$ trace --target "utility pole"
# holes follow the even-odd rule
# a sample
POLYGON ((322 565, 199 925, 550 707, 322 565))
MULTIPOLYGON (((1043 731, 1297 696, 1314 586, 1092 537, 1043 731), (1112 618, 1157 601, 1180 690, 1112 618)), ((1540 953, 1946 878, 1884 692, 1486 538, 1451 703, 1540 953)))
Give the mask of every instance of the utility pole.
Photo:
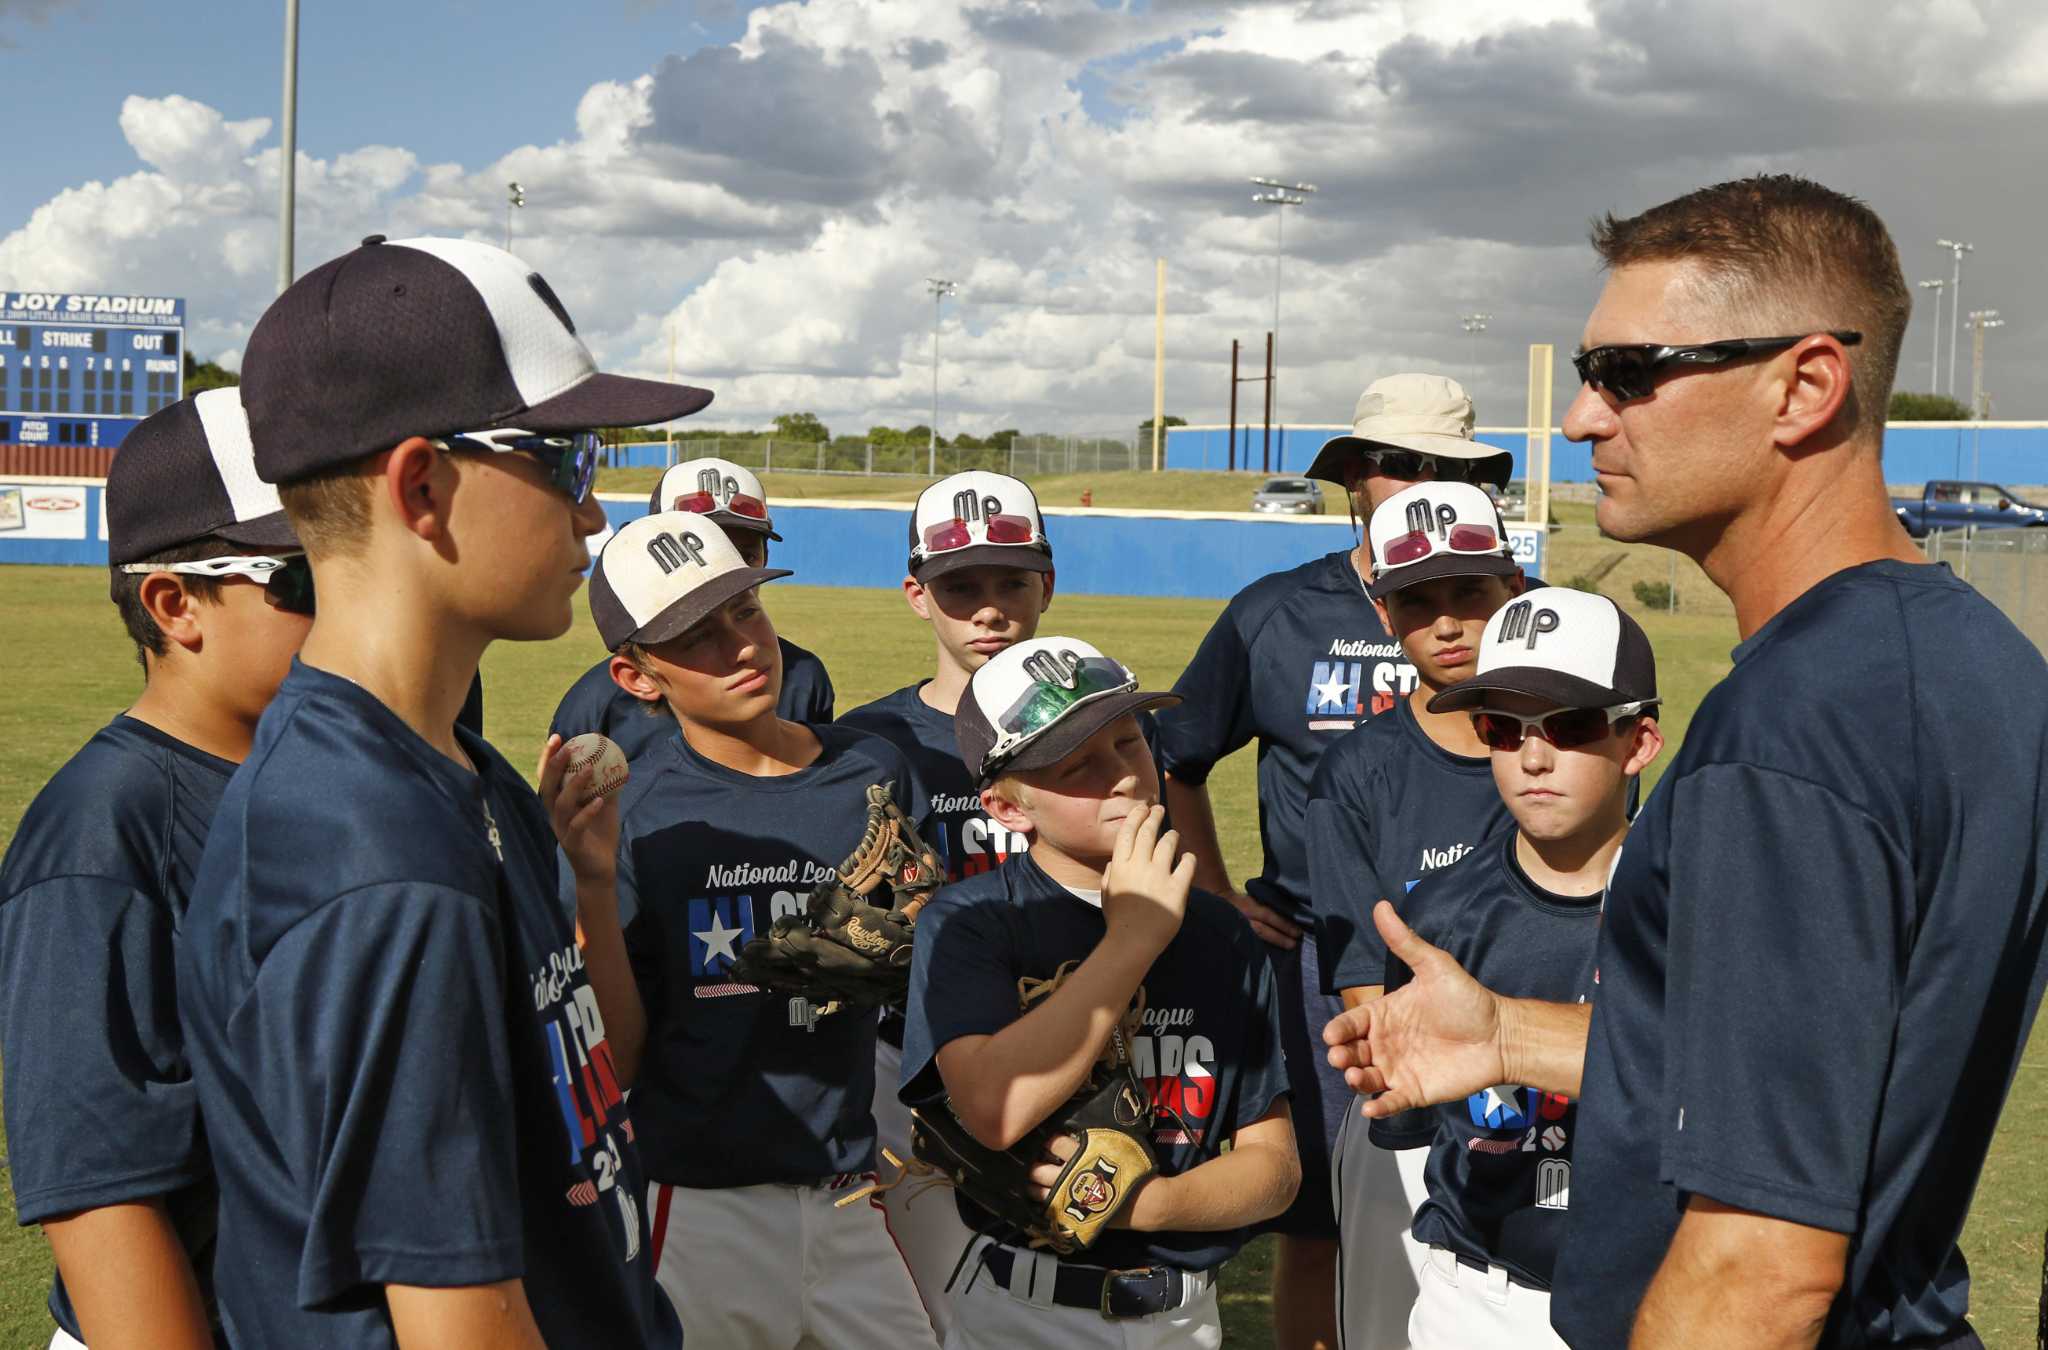
POLYGON ((932 386, 933 408, 928 449, 928 475, 936 478, 936 428, 938 420, 938 406, 939 336, 944 297, 958 293, 956 283, 948 279, 927 278, 927 287, 935 302, 935 314, 932 341, 932 386))
POLYGON ((1270 331, 1266 334, 1265 391, 1265 406, 1264 435, 1262 453, 1262 472, 1271 474, 1271 446, 1274 408, 1275 362, 1276 333, 1270 331))
POLYGON ((1951 250, 1954 258, 1954 269, 1949 288, 1949 301, 1951 316, 1951 336, 1948 391, 1952 398, 1955 392, 1956 363, 1960 313, 1960 269, 1964 254, 1975 250, 1972 244, 1943 238, 1936 241, 1938 245, 1951 250))
POLYGON ((1156 285, 1154 405, 1152 435, 1152 472, 1159 472, 1161 468, 1161 451, 1163 436, 1165 363, 1165 348, 1164 325, 1166 302, 1166 259, 1157 258, 1156 285))
POLYGON ((1930 393, 1939 393, 1939 324, 1942 293, 1948 282, 1940 279, 1918 281, 1918 288, 1930 290, 1934 293, 1935 307, 1932 323, 1933 333, 1933 346, 1930 364, 1930 393))
POLYGON ((299 15, 299 0, 286 0, 283 72, 282 138, 280 164, 280 234, 277 290, 280 295, 294 280, 296 122, 296 91, 299 15))
POLYGON ((1971 405, 1973 417, 1983 421, 1988 414, 1983 386, 1983 365, 1984 333, 1986 329, 2003 326, 2004 321, 1998 317, 1999 311, 1993 309, 1969 312, 1968 319, 1973 332, 1973 389, 1971 405))
POLYGON ((521 209, 525 204, 525 196, 523 186, 515 180, 508 183, 508 189, 505 246, 507 252, 511 252, 513 232, 513 213, 515 209, 521 209))
POLYGON ((1274 261, 1274 318, 1272 331, 1269 335, 1269 345, 1274 351, 1268 362, 1267 417, 1270 439, 1270 424, 1276 399, 1274 380, 1278 333, 1280 329, 1280 308, 1282 265, 1284 250, 1284 215, 1287 208, 1301 206, 1318 190, 1315 185, 1303 183, 1285 183, 1272 178, 1252 177, 1250 182, 1269 190, 1253 196, 1254 203, 1275 205, 1276 231, 1274 261))
POLYGON ((1227 454, 1227 470, 1232 471, 1236 470, 1238 386, 1239 382, 1240 341, 1233 338, 1231 345, 1231 381, 1229 401, 1229 422, 1227 454))

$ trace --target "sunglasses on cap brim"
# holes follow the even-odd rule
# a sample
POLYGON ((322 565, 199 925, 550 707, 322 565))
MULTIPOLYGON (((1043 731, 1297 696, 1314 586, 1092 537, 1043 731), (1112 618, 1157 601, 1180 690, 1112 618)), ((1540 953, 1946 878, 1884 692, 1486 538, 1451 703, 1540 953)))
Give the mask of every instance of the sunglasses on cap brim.
POLYGON ((1442 553, 1473 555, 1497 554, 1503 552, 1504 544, 1495 527, 1479 524, 1454 524, 1440 542, 1432 532, 1420 530, 1411 531, 1386 542, 1382 568, 1400 567, 1442 553))
POLYGON ((989 544, 1022 545, 1041 544, 1036 527, 1030 518, 1014 514, 996 514, 972 523, 957 517, 933 523, 923 531, 917 548, 913 550, 913 559, 924 559, 965 548, 976 542, 974 531, 978 528, 981 534, 979 542, 989 544))
POLYGON ((670 505, 671 510, 707 515, 723 512, 766 523, 770 518, 766 502, 752 495, 735 493, 721 503, 713 493, 700 490, 681 495, 673 499, 670 505))
POLYGON ((522 453, 534 457, 548 470, 550 485, 579 504, 589 495, 603 442, 599 433, 538 434, 515 429, 493 431, 457 433, 430 442, 444 451, 465 451, 473 453, 522 453))
POLYGON ((314 586, 310 565, 302 552, 281 556, 231 554, 180 563, 133 563, 120 565, 119 571, 129 574, 168 573, 214 578, 241 577, 264 585, 278 608, 294 613, 311 614, 315 612, 314 586))
POLYGON ((1655 702, 1639 701, 1603 708, 1573 708, 1535 715, 1524 715, 1492 709, 1479 709, 1470 714, 1475 731, 1491 751, 1519 751, 1527 735, 1536 734, 1559 749, 1573 749, 1594 743, 1608 736, 1617 723, 1655 711, 1655 702))
MULTIPOLYGON (((1631 344, 1604 345, 1575 353, 1571 360, 1583 384, 1609 393, 1618 401, 1627 402, 1647 397, 1654 391, 1657 375, 1676 367, 1712 367, 1758 353, 1784 349, 1803 341, 1814 333, 1766 338, 1736 339, 1689 345, 1631 344)), ((1861 333, 1850 330, 1838 330, 1825 333, 1848 347, 1861 343, 1861 333)))
POLYGON ((993 723, 998 737, 984 758, 984 775, 992 775, 1075 708, 1092 700, 1138 689, 1137 677, 1118 663, 1104 657, 1088 657, 1068 670, 1066 680, 1038 679, 993 723))

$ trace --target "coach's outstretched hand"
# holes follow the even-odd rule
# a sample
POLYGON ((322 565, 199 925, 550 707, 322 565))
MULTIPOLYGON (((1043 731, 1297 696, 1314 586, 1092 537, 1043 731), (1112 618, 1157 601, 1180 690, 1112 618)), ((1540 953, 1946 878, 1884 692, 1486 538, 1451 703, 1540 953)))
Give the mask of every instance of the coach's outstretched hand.
POLYGON ((1384 899, 1374 908, 1374 921, 1390 952, 1413 971, 1412 981, 1389 994, 1342 1013, 1328 1023, 1323 1033, 1330 1065, 1342 1069, 1348 1084, 1357 1092, 1381 1094, 1363 1104, 1363 1115, 1381 1119, 1405 1110, 1459 1099, 1506 1081, 1502 1047, 1501 999, 1469 976, 1451 956, 1415 935, 1384 899))
POLYGON ((1102 910, 1109 933, 1143 944, 1155 954, 1171 943, 1185 916, 1195 868, 1194 855, 1180 852, 1178 832, 1160 829, 1166 812, 1156 804, 1144 810, 1132 810, 1121 823, 1113 854, 1103 876, 1102 910))
POLYGON ((542 747, 537 771, 538 793, 548 813, 555 834, 578 882, 610 883, 615 878, 620 834, 619 815, 614 794, 597 795, 595 763, 571 774, 562 736, 550 734, 542 747))

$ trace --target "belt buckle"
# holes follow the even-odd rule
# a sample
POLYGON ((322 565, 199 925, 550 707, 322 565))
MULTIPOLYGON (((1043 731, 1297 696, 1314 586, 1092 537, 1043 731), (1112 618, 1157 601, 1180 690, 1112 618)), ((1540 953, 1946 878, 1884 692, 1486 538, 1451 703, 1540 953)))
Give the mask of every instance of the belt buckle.
POLYGON ((1103 1281, 1099 1305, 1099 1313, 1105 1320, 1116 1321, 1145 1316, 1163 1309, 1153 1309, 1136 1313, 1121 1313, 1111 1309, 1113 1291, 1120 1287, 1120 1282, 1128 1278, 1150 1279, 1162 1274, 1162 1267, 1149 1266, 1109 1271, 1103 1281))

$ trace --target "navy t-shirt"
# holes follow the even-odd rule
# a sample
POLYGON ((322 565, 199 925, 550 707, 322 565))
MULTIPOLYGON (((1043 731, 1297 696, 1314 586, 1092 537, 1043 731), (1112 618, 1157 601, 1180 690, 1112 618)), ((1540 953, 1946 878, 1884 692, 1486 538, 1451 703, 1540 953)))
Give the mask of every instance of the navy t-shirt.
MULTIPOLYGON (((583 674, 565 693, 553 716, 549 731, 566 739, 589 732, 601 733, 617 743, 629 761, 638 759, 649 747, 677 733, 676 719, 664 703, 639 700, 619 687, 609 673, 609 655, 583 674)), ((779 717, 808 724, 833 721, 834 688, 820 658, 785 639, 778 638, 784 678, 775 708, 779 717)))
MULTIPOLYGON (((19 1222, 25 1225, 111 1204, 161 1199, 180 1237, 211 1308, 216 1193, 177 1011, 174 954, 213 815, 235 766, 124 714, 96 733, 46 784, 21 820, 0 870, 0 1061, 5 1063, 7 1153, 19 1222)), ((69 1336, 82 1336, 60 1278, 52 1283, 49 1311, 69 1336)))
MULTIPOLYGON (((867 787, 887 781, 898 803, 919 803, 922 791, 901 753, 880 738, 829 723, 810 727, 822 745, 818 759, 792 775, 759 778, 712 763, 675 735, 641 759, 623 795, 618 889, 627 945, 646 1009, 648 1040, 633 1098, 648 1175, 671 1185, 708 1189, 771 1183, 801 1183, 873 1167, 875 1128, 872 1111, 876 1016, 844 1010, 821 1015, 801 996, 785 997, 733 979, 729 967, 748 940, 766 933, 777 916, 801 913, 808 896, 862 839, 867 787)), ((924 824, 915 806, 905 806, 915 826, 924 824)))
POLYGON ((844 714, 838 723, 880 736, 896 746, 909 761, 927 796, 928 814, 921 833, 943 860, 949 882, 978 875, 1002 864, 1012 854, 1029 850, 1029 835, 1013 834, 983 812, 974 780, 962 762, 953 717, 930 706, 918 693, 928 681, 919 681, 844 714))
MULTIPOLYGON (((1218 1155, 1240 1128, 1267 1116, 1288 1090, 1271 968, 1239 912, 1217 896, 1194 890, 1181 928, 1145 975, 1145 1023, 1132 1048, 1134 1067, 1156 1103, 1179 1113, 1156 1117, 1153 1139, 1164 1175, 1176 1175, 1218 1155)), ((1101 910, 1057 883, 1026 853, 994 871, 943 889, 920 915, 906 1017, 902 1099, 913 1106, 936 1102, 945 1095, 935 1058, 941 1047, 963 1036, 995 1034, 1020 1018, 1018 980, 1050 978, 1063 962, 1085 960, 1107 931, 1101 910)), ((1213 1270, 1240 1249, 1247 1231, 1142 1233, 1113 1228, 1073 1261, 1122 1269, 1160 1263, 1190 1270, 1213 1270)), ((962 1221, 977 1231, 994 1224, 993 1217, 961 1196, 962 1221)), ((1024 1235, 996 1228, 997 1239, 1021 1244, 1024 1235)))
MULTIPOLYGON (((1549 1288, 1571 1198, 1571 1144, 1578 1125, 1570 1098, 1520 1086, 1499 1084, 1461 1101, 1417 1112, 1436 1126, 1428 1142, 1427 1197, 1417 1212, 1412 1231, 1418 1241, 1505 1268, 1525 1286, 1549 1288)), ((1516 832, 1499 832, 1459 863, 1425 880, 1408 896, 1404 916, 1419 935, 1448 952, 1478 981, 1501 995, 1570 1003, 1588 987, 1598 937, 1600 894, 1562 897, 1532 883, 1515 856, 1516 832)))
POLYGON ((555 840, 537 796, 491 746, 457 727, 474 774, 434 750, 371 694, 348 680, 296 662, 260 723, 250 757, 229 784, 214 821, 178 950, 178 1001, 220 1185, 219 1300, 229 1341, 252 1346, 393 1347, 383 1285, 468 1286, 521 1278, 542 1337, 552 1346, 678 1346, 681 1332, 653 1277, 641 1170, 599 1009, 568 916, 555 900, 555 840))
POLYGON ((1311 776, 1327 746, 1371 716, 1388 710, 1416 686, 1417 672, 1376 615, 1347 549, 1258 580, 1233 597, 1174 687, 1185 701, 1158 714, 1160 767, 1184 783, 1203 784, 1214 764, 1256 738, 1258 742, 1258 799, 1264 859, 1261 874, 1245 883, 1252 897, 1299 921, 1307 916, 1310 882, 1304 820, 1311 776))
MULTIPOLYGON (((1389 714, 1371 719, 1333 744, 1318 765, 1309 792, 1307 822, 1312 904, 1317 925, 1324 993, 1387 982, 1388 952, 1371 917, 1372 906, 1385 897, 1406 915, 1406 895, 1423 877, 1458 860, 1482 840, 1512 822, 1493 777, 1490 756, 1462 756, 1441 748, 1427 736, 1404 697, 1389 714)), ((1386 1148, 1426 1147, 1436 1135, 1430 1113, 1417 1111, 1369 1123, 1372 1142, 1386 1148)))
POLYGON ((1847 1347, 1945 1335, 1964 1326, 1968 1274, 1955 1242, 2042 993, 2048 913, 2048 671, 2039 652, 1988 602, 1941 567, 1882 561, 1843 570, 1801 595, 1735 651, 1733 672, 1708 695, 1625 845, 1609 890, 1600 944, 1567 1243, 1558 1265, 1552 1321, 1574 1345, 1622 1344, 1690 1193, 1800 1224, 1854 1235, 1845 1279, 1819 1343, 1847 1347))

